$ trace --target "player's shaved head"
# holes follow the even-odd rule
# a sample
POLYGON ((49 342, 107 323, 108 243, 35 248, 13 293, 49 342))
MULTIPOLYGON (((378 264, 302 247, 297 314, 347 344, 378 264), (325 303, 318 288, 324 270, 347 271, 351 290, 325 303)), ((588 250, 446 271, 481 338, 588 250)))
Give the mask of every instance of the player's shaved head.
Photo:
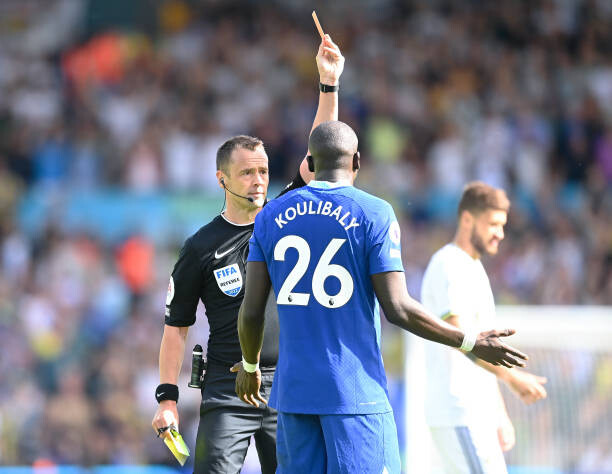
POLYGON ((316 127, 312 132, 309 139, 309 149, 315 165, 315 169, 320 170, 331 170, 351 166, 353 157, 358 149, 358 140, 356 135, 350 126, 340 121, 327 121, 316 127))

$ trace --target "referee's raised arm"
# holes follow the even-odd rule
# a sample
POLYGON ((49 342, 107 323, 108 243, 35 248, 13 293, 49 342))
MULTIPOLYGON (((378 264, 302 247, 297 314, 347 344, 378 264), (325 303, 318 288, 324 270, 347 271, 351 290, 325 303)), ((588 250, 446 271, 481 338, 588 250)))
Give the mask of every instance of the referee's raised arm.
MULTIPOLYGON (((310 132, 323 122, 338 120, 338 100, 339 80, 344 68, 345 59, 342 54, 339 48, 332 40, 330 35, 326 34, 323 39, 319 47, 316 59, 317 66, 319 74, 319 99, 317 111, 310 132)), ((307 183, 314 178, 314 172, 309 171, 306 158, 300 163, 299 174, 304 182, 307 183)))

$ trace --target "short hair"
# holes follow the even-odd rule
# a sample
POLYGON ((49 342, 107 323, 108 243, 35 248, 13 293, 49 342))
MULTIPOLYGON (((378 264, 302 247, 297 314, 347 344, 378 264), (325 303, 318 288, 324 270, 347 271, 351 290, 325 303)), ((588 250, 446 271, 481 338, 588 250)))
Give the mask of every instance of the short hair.
POLYGON ((350 126, 340 121, 327 121, 317 126, 312 132, 309 138, 309 149, 312 156, 321 163, 331 164, 336 163, 338 159, 345 157, 351 157, 357 152, 358 142, 357 136, 350 126))
POLYGON ((263 145, 263 141, 259 138, 246 135, 238 135, 233 137, 232 137, 223 143, 218 149, 216 157, 216 162, 217 170, 221 170, 225 173, 229 175, 229 163, 234 150, 241 148, 253 151, 258 147, 263 145))
POLYGON ((490 209, 508 212, 510 207, 510 202, 504 190, 493 187, 481 181, 474 181, 469 183, 464 187, 462 196, 458 208, 458 214, 460 217, 463 211, 467 211, 474 215, 478 215, 490 209))

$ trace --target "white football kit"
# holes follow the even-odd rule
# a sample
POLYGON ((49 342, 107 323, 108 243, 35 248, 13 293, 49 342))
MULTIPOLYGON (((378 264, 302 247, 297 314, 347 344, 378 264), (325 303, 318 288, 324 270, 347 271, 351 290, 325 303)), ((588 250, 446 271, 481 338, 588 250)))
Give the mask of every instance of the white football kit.
MULTIPOLYGON (((425 346, 426 374, 425 415, 436 447, 447 473, 482 473, 503 474, 507 472, 502 451, 498 441, 497 430, 502 414, 496 376, 480 367, 458 350, 426 341, 425 346)), ((444 319, 452 315, 459 316, 462 329, 484 331, 494 328, 495 308, 493 296, 488 278, 480 260, 474 258, 452 243, 446 245, 433 255, 425 272, 421 293, 422 304, 432 313, 444 319)))

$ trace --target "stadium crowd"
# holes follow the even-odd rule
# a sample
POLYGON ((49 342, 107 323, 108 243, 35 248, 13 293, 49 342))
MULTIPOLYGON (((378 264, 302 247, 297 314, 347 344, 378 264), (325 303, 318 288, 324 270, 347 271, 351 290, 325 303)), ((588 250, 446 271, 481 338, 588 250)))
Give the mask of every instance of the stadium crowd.
MULTIPOLYGON (((61 225, 64 193, 118 187, 134 195, 209 193, 222 203, 214 174, 216 148, 231 134, 249 133, 265 140, 272 178, 279 184, 292 178, 304 153, 317 96, 314 55, 317 39, 307 2, 194 2, 175 0, 153 2, 157 8, 114 23, 112 2, 9 0, 0 4, 0 337, 0 465, 51 461, 57 463, 161 463, 169 461, 151 431, 158 346, 166 284, 181 239, 177 235, 161 243, 147 234, 111 241, 61 225), (21 202, 34 191, 49 199, 39 232, 30 232, 21 225, 21 202)), ((476 178, 507 189, 513 204, 500 256, 485 262, 498 303, 612 305, 612 4, 604 0, 541 0, 528 2, 347 0, 319 7, 319 18, 348 58, 340 88, 340 118, 354 127, 361 141, 362 165, 357 185, 392 202, 403 226, 404 263, 411 295, 418 295, 423 270, 431 254, 451 237, 457 200, 464 183, 476 178)), ((197 419, 197 392, 181 391, 181 430, 189 436, 197 419)), ((400 360, 396 334, 387 326, 386 349, 392 359, 400 360)), ((602 400, 612 400, 612 387, 602 383, 602 400)), ((578 452, 565 468, 583 463, 578 452)))

